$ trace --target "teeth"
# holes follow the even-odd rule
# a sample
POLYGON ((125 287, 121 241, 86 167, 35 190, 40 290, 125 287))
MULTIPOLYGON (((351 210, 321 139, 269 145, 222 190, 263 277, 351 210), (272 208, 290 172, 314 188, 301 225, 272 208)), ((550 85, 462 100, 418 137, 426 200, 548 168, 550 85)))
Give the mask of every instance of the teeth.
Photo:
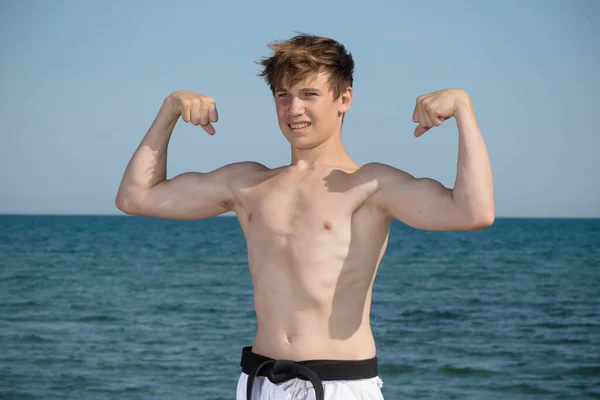
POLYGON ((301 129, 309 126, 311 124, 309 123, 305 123, 301 124, 292 124, 289 126, 293 129, 301 129))

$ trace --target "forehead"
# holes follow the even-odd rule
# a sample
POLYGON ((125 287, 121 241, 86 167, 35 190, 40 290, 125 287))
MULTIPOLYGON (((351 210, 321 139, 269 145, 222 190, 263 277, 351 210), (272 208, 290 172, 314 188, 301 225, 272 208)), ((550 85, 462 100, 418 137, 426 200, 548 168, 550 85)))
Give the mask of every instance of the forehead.
POLYGON ((317 88, 319 89, 328 90, 329 86, 328 82, 330 74, 326 72, 320 72, 310 76, 292 85, 288 86, 288 84, 285 80, 281 83, 281 87, 277 87, 276 90, 300 90, 304 88, 317 88))

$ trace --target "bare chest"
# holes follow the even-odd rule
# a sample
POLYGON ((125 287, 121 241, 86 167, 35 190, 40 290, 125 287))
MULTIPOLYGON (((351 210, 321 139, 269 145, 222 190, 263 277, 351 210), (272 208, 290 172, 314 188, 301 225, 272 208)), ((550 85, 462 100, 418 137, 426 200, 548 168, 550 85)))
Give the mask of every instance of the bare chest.
POLYGON ((243 204, 242 216, 238 213, 243 230, 248 234, 260 235, 269 239, 324 240, 349 240, 352 216, 357 209, 369 195, 369 188, 356 185, 347 174, 334 172, 320 173, 309 171, 285 171, 252 187, 247 188, 240 192, 240 197, 243 204))
POLYGON ((295 282, 320 276, 323 282, 333 285, 344 267, 346 276, 353 276, 357 280, 363 265, 375 265, 385 243, 387 233, 384 219, 367 201, 374 190, 374 184, 357 182, 350 174, 290 174, 277 175, 240 191, 238 196, 241 207, 236 211, 246 239, 250 266, 254 276, 270 280, 275 279, 279 282, 285 282, 291 272, 295 282))
POLYGON ((339 235, 341 229, 347 228, 357 201, 346 193, 338 193, 329 191, 324 185, 316 180, 301 182, 284 180, 271 185, 266 186, 249 194, 247 211, 248 228, 253 227, 273 234, 290 235, 297 233, 304 234, 310 232, 316 234, 337 232, 339 235))

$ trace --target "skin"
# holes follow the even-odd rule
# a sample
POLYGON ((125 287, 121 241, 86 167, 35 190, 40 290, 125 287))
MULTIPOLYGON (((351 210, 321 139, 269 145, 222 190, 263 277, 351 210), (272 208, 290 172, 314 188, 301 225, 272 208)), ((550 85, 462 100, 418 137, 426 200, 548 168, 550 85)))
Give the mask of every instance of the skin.
POLYGON ((213 124, 219 120, 214 98, 185 91, 176 92, 166 98, 155 120, 127 166, 116 200, 117 207, 125 213, 171 219, 205 219, 230 211, 236 213, 247 242, 249 267, 252 276, 258 328, 253 344, 253 351, 277 359, 305 360, 312 359, 364 359, 377 355, 369 321, 373 280, 387 245, 390 222, 397 219, 417 229, 432 230, 472 230, 486 228, 493 223, 495 214, 491 168, 487 150, 477 124, 471 100, 466 92, 454 89, 444 90, 418 97, 412 120, 418 124, 413 134, 418 137, 449 118, 455 118, 459 135, 458 169, 454 188, 450 189, 429 178, 416 178, 401 170, 379 163, 357 165, 343 147, 341 136, 343 115, 351 107, 353 94, 350 87, 335 100, 327 82, 328 74, 321 72, 317 77, 275 92, 274 99, 279 125, 291 148, 291 164, 272 169, 253 161, 230 164, 208 173, 190 172, 166 180, 166 158, 168 141, 178 119, 200 126, 209 134, 216 134, 213 124), (289 124, 302 121, 311 122, 310 126, 300 133, 293 131, 289 124))

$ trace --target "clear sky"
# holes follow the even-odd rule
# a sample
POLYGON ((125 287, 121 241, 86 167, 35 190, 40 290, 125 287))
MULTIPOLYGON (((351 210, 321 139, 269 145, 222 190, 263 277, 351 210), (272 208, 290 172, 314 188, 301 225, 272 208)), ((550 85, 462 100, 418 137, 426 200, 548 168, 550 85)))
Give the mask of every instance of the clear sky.
POLYGON ((209 137, 201 128, 179 121, 169 147, 168 177, 191 170, 205 172, 231 162, 254 159, 272 168, 290 162, 289 146, 277 126, 272 95, 258 74, 257 60, 270 53, 266 43, 293 36, 297 31, 335 38, 346 46, 355 59, 354 103, 344 122, 343 137, 347 150, 358 163, 381 161, 419 177, 429 176, 452 188, 455 179, 458 137, 453 119, 417 139, 412 136, 415 125, 411 119, 416 96, 445 88, 462 88, 471 95, 493 165, 497 217, 600 217, 600 142, 597 116, 600 103, 600 2, 595 0, 561 1, 300 1, 19 1, 0 1, 0 213, 119 214, 113 202, 126 164, 151 124, 164 98, 180 88, 210 95, 217 100, 220 122, 216 124, 217 136, 209 137))

